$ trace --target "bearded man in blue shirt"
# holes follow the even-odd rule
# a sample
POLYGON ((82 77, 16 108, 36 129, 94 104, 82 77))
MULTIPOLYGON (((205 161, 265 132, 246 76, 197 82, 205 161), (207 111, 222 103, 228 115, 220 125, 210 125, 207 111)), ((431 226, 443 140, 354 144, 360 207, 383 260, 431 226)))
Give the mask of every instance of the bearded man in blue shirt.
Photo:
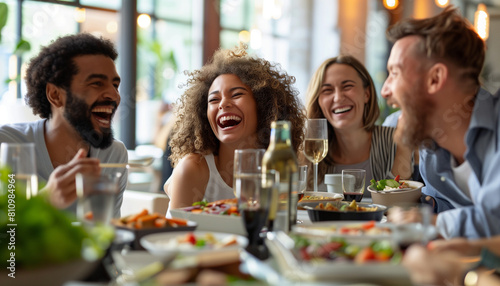
POLYGON ((481 88, 479 78, 485 58, 485 43, 474 30, 473 26, 459 14, 456 8, 448 7, 437 16, 426 19, 413 19, 400 22, 387 31, 388 38, 394 43, 387 66, 389 73, 381 93, 385 97, 392 97, 393 101, 401 107, 402 112, 396 133, 396 140, 402 144, 406 144, 414 148, 422 147, 420 155, 420 171, 426 185, 423 190, 424 196, 434 204, 436 214, 435 223, 441 235, 446 238, 462 236, 470 238, 487 237, 500 234, 500 157, 499 92, 493 95, 481 88))

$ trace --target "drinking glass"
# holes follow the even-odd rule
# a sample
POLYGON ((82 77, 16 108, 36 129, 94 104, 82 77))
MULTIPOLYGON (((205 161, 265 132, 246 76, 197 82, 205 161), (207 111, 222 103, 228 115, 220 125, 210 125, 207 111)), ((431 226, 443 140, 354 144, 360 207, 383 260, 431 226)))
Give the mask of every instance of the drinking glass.
POLYGON ((366 171, 363 169, 346 169, 342 171, 342 185, 344 197, 344 200, 349 201, 356 200, 354 201, 360 202, 363 196, 365 185, 366 171))
POLYGON ((245 250, 258 258, 263 260, 268 258, 269 254, 268 250, 260 237, 260 233, 267 221, 269 213, 274 185, 276 184, 275 177, 275 171, 271 170, 265 173, 261 171, 262 158, 265 150, 261 149, 246 149, 244 150, 235 150, 234 173, 234 189, 235 193, 238 198, 238 208, 241 214, 242 219, 248 234, 248 244, 245 250))
POLYGON ((121 177, 121 173, 95 175, 78 173, 76 176, 76 190, 78 198, 77 209, 77 217, 82 221, 88 224, 92 225, 96 224, 109 225, 114 212, 115 200, 116 196, 119 192, 119 178, 121 177))
POLYGON ((35 147, 34 143, 1 143, 0 152, 1 161, 0 166, 9 168, 9 174, 15 182, 16 191, 25 194, 27 199, 31 199, 31 196, 36 196, 38 191, 38 181, 35 157, 35 147))
POLYGON ((326 119, 322 118, 323 119, 308 119, 306 123, 305 143, 304 148, 304 153, 306 158, 313 163, 314 167, 314 180, 313 191, 317 193, 318 163, 323 160, 326 156, 328 152, 328 144, 327 123, 326 119))
POLYGON ((276 184, 276 170, 269 170, 264 173, 252 174, 245 174, 245 176, 240 176, 237 180, 238 184, 246 187, 241 189, 240 196, 238 199, 238 208, 241 214, 248 236, 248 244, 245 250, 259 259, 264 260, 269 257, 269 252, 261 236, 261 231, 266 224, 268 217, 270 206, 272 202, 271 197, 276 184))
POLYGON ((237 149, 234 154, 233 177, 233 191, 235 196, 239 199, 239 193, 240 189, 236 187, 236 179, 242 174, 255 173, 261 173, 262 167, 262 159, 266 149, 237 149))
POLYGON ((411 244, 418 243, 423 245, 427 245, 428 241, 436 236, 435 230, 431 223, 432 211, 430 206, 426 204, 400 204, 389 209, 388 216, 388 220, 396 225, 394 231, 394 237, 400 248, 404 252, 411 244))
POLYGON ((304 195, 305 192, 307 188, 307 176, 308 166, 306 165, 301 165, 303 166, 299 166, 299 176, 298 181, 299 185, 298 196, 298 200, 300 201, 304 195))

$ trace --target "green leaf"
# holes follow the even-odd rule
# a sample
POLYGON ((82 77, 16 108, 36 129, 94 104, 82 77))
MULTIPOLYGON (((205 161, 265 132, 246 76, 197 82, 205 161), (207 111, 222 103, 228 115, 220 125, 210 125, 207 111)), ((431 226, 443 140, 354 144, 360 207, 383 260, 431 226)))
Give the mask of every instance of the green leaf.
POLYGON ((31 50, 31 46, 29 42, 23 39, 21 39, 17 44, 15 49, 13 53, 17 55, 17 56, 21 56, 22 54, 31 50))
POLYGON ((1 32, 4 26, 6 25, 8 13, 8 8, 7 4, 3 3, 0 3, 0 43, 1 41, 1 32))
POLYGON ((386 179, 386 185, 392 188, 397 188, 401 185, 398 182, 392 179, 388 179, 387 181, 386 179))

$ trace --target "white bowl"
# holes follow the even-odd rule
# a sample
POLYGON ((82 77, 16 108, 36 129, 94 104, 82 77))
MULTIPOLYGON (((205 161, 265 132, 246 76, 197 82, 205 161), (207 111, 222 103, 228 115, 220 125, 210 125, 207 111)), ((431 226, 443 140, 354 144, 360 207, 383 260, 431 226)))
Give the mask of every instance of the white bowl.
POLYGON ((416 181, 405 180, 401 180, 401 182, 405 182, 411 187, 397 190, 385 191, 380 191, 372 189, 370 186, 366 189, 371 193, 373 203, 378 204, 384 205, 390 207, 397 205, 406 205, 415 203, 419 202, 421 195, 421 190, 424 185, 423 183, 416 181))

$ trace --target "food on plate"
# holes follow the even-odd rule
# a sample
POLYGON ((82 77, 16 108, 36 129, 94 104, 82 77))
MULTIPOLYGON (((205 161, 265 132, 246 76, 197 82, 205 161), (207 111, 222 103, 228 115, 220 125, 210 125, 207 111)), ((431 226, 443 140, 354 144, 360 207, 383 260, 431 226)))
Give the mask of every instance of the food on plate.
POLYGON ((377 181, 373 179, 369 182, 371 182, 370 188, 374 190, 381 191, 387 191, 411 188, 411 187, 408 183, 404 181, 400 181, 399 176, 399 175, 394 179, 386 179, 377 181))
POLYGON ((357 236, 368 235, 376 235, 391 234, 393 230, 389 227, 377 225, 375 221, 369 221, 365 223, 357 223, 340 225, 318 226, 314 226, 305 227, 305 229, 313 230, 328 231, 328 233, 332 233, 346 235, 353 235, 357 236))
POLYGON ((197 249, 218 249, 236 245, 238 244, 236 235, 231 235, 227 236, 222 239, 218 239, 210 232, 200 235, 190 232, 181 236, 171 238, 167 240, 159 240, 154 243, 158 246, 168 248, 184 250, 197 249))
POLYGON ((300 260, 310 262, 335 261, 354 262, 352 263, 386 262, 390 261, 396 263, 400 261, 401 255, 398 249, 392 245, 389 240, 375 240, 365 246, 348 242, 342 238, 331 238, 326 240, 322 239, 309 238, 304 236, 291 234, 291 236, 295 243, 294 250, 294 255, 300 260))
POLYGON ((208 202, 205 200, 193 203, 193 205, 189 207, 184 208, 185 211, 193 213, 214 214, 223 215, 240 216, 238 209, 237 203, 237 199, 230 199, 220 200, 212 202, 208 202))
POLYGON ((335 205, 329 202, 325 205, 322 203, 320 203, 314 208, 320 210, 336 211, 357 212, 365 212, 376 211, 377 207, 376 206, 372 207, 365 207, 359 206, 355 200, 351 200, 353 201, 350 203, 346 203, 340 205, 342 206, 335 205))
POLYGON ((358 223, 335 223, 304 225, 298 225, 293 228, 296 233, 309 234, 334 235, 364 236, 390 236, 392 232, 392 228, 388 226, 378 224, 373 220, 368 222, 358 223))
POLYGON ((123 217, 119 219, 113 219, 112 222, 115 226, 124 227, 132 229, 162 228, 183 226, 187 226, 188 221, 183 219, 177 218, 168 218, 158 213, 152 213, 151 215, 147 209, 143 209, 141 212, 123 217))
POLYGON ((305 195, 298 201, 300 202, 307 201, 324 200, 339 200, 339 201, 343 198, 339 197, 337 198, 329 196, 311 195, 305 195))

